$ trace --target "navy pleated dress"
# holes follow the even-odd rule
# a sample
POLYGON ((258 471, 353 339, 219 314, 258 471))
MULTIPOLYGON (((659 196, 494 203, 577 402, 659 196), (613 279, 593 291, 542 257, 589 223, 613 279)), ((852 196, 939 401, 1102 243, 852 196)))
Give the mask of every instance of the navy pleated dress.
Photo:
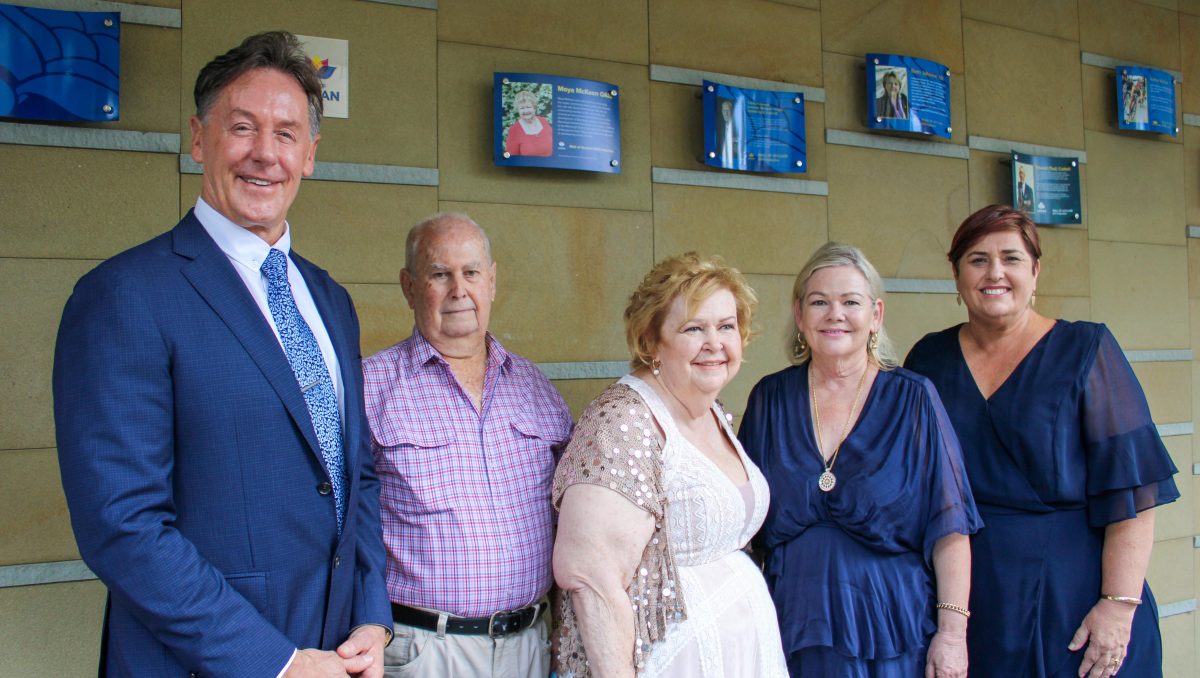
MULTIPOLYGON (((1159 437, 1142 390, 1114 337, 1103 324, 1058 320, 989 399, 983 398, 962 355, 958 326, 925 336, 911 351, 905 365, 926 376, 936 385, 959 437, 971 487, 986 526, 972 537, 971 619, 967 630, 971 677, 1027 676, 1031 678, 1076 676, 1085 650, 1072 653, 1067 647, 1078 626, 1101 595, 1101 558, 1105 526, 1180 497, 1172 477, 1177 471, 1159 437)), ((1141 606, 1136 610, 1127 655, 1119 676, 1137 678, 1163 676, 1156 603, 1147 585, 1143 585, 1141 606)))
POLYGON ((821 492, 816 483, 824 468, 812 428, 806 364, 766 376, 752 390, 738 437, 771 486, 771 507, 758 539, 766 551, 765 575, 779 615, 782 640, 791 676, 909 678, 923 675, 929 641, 936 628, 932 549, 937 539, 952 533, 971 534, 980 527, 955 435, 935 390, 927 379, 903 369, 879 373, 865 400, 860 417, 843 443, 833 471, 838 481, 832 492, 821 492))

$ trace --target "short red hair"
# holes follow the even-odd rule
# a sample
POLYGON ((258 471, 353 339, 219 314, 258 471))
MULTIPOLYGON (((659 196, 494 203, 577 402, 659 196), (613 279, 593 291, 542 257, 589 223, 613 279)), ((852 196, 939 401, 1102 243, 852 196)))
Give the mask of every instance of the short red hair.
POLYGON ((964 220, 953 237, 950 249, 947 255, 957 278, 959 271, 959 261, 971 247, 984 238, 994 233, 1009 231, 1017 232, 1021 236, 1028 254, 1037 262, 1042 255, 1037 227, 1027 214, 1008 205, 993 204, 976 211, 964 220))

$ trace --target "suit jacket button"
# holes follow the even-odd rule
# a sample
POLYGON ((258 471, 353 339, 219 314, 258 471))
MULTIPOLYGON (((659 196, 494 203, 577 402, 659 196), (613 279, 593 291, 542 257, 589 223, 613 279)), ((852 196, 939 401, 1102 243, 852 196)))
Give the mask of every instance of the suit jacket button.
POLYGON ((332 485, 328 482, 321 482, 317 487, 317 492, 321 495, 330 495, 332 491, 332 485))
POLYGON ((333 560, 333 567, 336 568, 340 565, 341 560, 340 556, 335 556, 333 560))

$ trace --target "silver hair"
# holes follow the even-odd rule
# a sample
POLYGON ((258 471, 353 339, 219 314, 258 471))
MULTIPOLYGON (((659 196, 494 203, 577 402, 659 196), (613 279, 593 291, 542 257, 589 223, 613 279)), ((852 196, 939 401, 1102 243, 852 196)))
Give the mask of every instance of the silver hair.
POLYGON ((491 249, 490 240, 486 232, 467 213, 449 212, 439 212, 423 219, 411 228, 406 238, 405 257, 405 269, 412 273, 412 267, 416 260, 422 240, 428 231, 435 230, 443 224, 451 222, 462 222, 470 225, 476 229, 482 242, 489 264, 494 263, 491 249))
MULTIPOLYGON (((793 289, 792 300, 794 305, 803 299, 808 281, 816 271, 825 268, 844 266, 852 266, 862 274, 867 281, 872 303, 884 297, 884 288, 882 279, 875 268, 860 250, 854 246, 833 242, 827 242, 815 251, 796 277, 793 289)), ((881 322, 879 333, 877 350, 872 351, 868 344, 868 359, 882 370, 891 370, 899 365, 894 346, 881 322)), ((811 358, 811 348, 801 344, 800 336, 793 337, 791 355, 793 364, 802 364, 811 358)))

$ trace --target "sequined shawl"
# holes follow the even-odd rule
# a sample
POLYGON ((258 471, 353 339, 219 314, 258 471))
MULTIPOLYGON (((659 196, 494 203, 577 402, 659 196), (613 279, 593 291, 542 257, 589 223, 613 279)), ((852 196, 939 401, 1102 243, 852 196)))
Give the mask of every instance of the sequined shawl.
MULTIPOLYGON (((655 527, 627 588, 635 623, 633 664, 640 672, 653 644, 665 638, 667 624, 686 618, 685 604, 676 590, 677 572, 674 557, 667 536, 666 512, 667 500, 663 478, 663 439, 648 406, 632 388, 623 384, 613 384, 585 409, 556 471, 553 487, 553 504, 558 509, 565 490, 575 484, 591 484, 607 487, 654 516, 655 527)), ((569 592, 563 592, 561 598, 558 655, 560 673, 580 678, 591 676, 569 592)))

